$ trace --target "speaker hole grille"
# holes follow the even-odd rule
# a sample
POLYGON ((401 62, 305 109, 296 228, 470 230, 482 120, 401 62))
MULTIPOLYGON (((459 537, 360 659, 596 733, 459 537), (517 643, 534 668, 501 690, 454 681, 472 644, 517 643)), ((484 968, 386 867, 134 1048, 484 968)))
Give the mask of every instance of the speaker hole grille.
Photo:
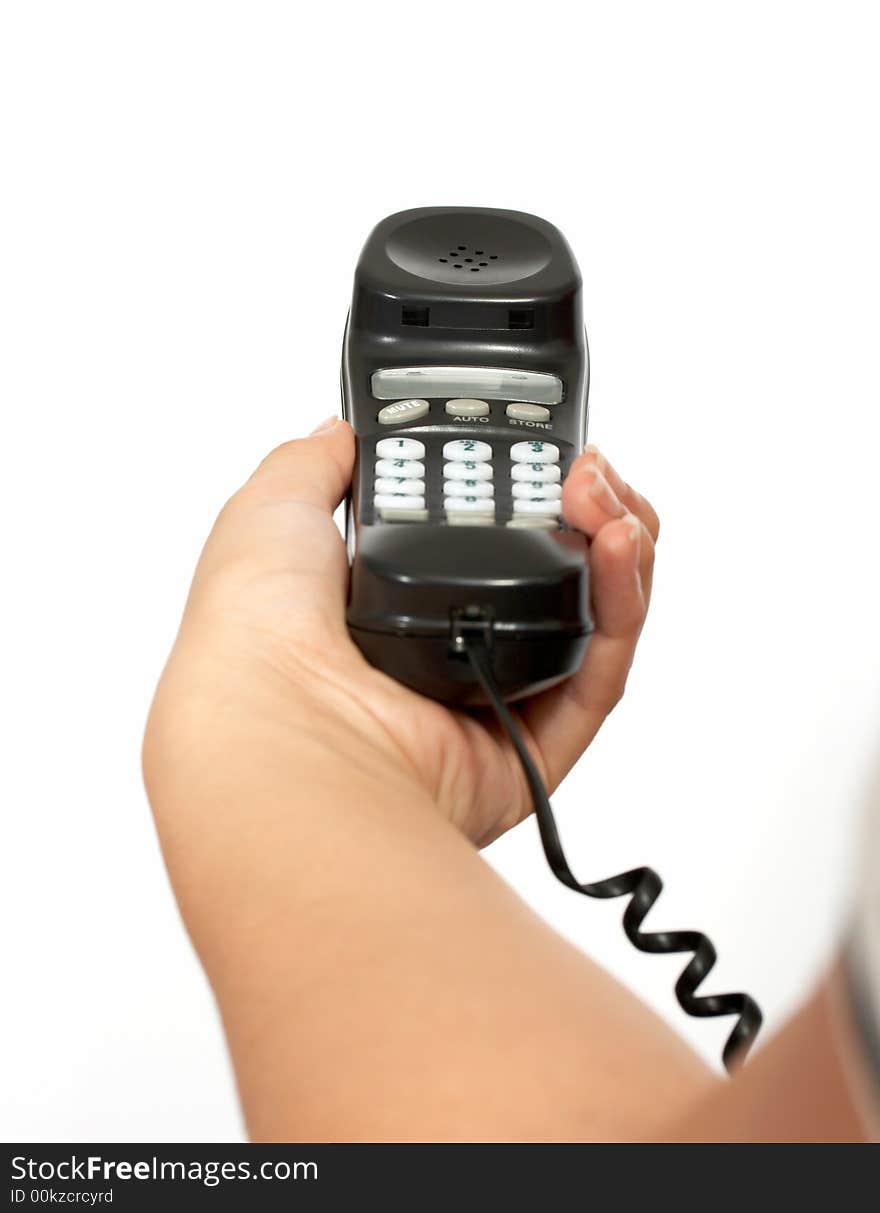
POLYGON ((472 273, 477 273, 484 268, 489 268, 490 262, 500 259, 498 254, 487 254, 484 249, 472 249, 474 256, 461 256, 470 251, 466 244, 459 244, 455 249, 450 251, 447 256, 438 256, 438 263, 445 264, 453 263, 453 268, 459 270, 467 266, 472 273), (475 266, 474 259, 483 257, 489 258, 485 260, 481 260, 475 266))

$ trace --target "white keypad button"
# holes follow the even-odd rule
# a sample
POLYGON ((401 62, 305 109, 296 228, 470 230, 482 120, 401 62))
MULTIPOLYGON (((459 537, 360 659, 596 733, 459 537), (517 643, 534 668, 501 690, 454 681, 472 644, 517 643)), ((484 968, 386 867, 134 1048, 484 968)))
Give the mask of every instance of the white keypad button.
POLYGON ((554 516, 531 514, 526 515, 520 514, 507 522, 507 527, 520 528, 548 529, 559 530, 559 524, 558 519, 554 516))
POLYGON ((493 513, 481 513, 451 512, 447 511, 446 518, 446 524, 450 526, 494 526, 496 521, 493 513))
POLYGON ((509 458, 516 463, 526 463, 553 464, 558 463, 560 456, 559 448, 551 443, 540 441, 526 441, 511 445, 509 458))
POLYGON ((388 477, 414 480, 425 479, 425 468, 423 463, 417 461, 404 459, 379 459, 375 466, 375 473, 377 477, 388 477))
POLYGON ((511 470, 511 476, 514 481, 524 481, 548 483, 558 483, 561 479, 561 470, 558 464, 520 463, 513 463, 511 470))
POLYGON ((490 463, 469 460, 461 462, 449 462, 444 465, 444 477, 449 480, 491 480, 493 476, 493 469, 490 463))
POLYGON ((379 514, 383 522, 399 522, 403 523, 424 522, 428 521, 429 515, 427 509, 416 510, 396 508, 384 508, 379 510, 379 514))
POLYGON ((492 501, 474 496, 466 496, 464 497, 444 497, 444 508, 447 512, 480 513, 494 516, 494 505, 492 501))
POLYGON ((408 399, 384 406, 379 412, 377 418, 379 423, 385 425, 407 423, 417 420, 428 414, 430 407, 428 400, 422 399, 408 399))
POLYGON ((554 516, 561 514, 561 500, 527 499, 515 498, 513 502, 514 514, 536 514, 554 516))
POLYGON ((447 442, 442 449, 444 458, 451 461, 486 462, 492 458, 492 447, 487 443, 473 439, 460 439, 447 442))
POLYGON ((376 494, 373 500, 374 508, 378 510, 388 509, 417 510, 425 508, 426 500, 424 496, 400 494, 376 494))
POLYGON ((413 479, 402 479, 386 477, 381 477, 374 480, 374 494, 401 494, 413 496, 423 496, 425 491, 424 481, 413 479))
POLYGON ((489 499, 494 498, 494 487, 491 481, 461 480, 445 480, 444 485, 444 494, 447 498, 474 497, 489 499))
POLYGON ((531 499, 554 500, 560 499, 562 494, 561 485, 536 482, 515 481, 512 485, 512 494, 514 499, 531 499))
POLYGON ((410 460, 420 460, 424 458, 425 452, 425 447, 423 443, 417 440, 409 438, 389 438, 380 439, 376 445, 376 454, 381 459, 391 459, 400 458, 410 460))

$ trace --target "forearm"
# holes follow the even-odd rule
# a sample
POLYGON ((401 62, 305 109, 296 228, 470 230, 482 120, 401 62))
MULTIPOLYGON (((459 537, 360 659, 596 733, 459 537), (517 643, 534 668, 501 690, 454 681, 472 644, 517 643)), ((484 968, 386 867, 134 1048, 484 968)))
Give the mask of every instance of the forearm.
POLYGON ((541 923, 427 800, 399 782, 390 786, 364 763, 354 779, 350 765, 305 745, 290 744, 281 770, 275 742, 269 753, 250 745, 248 758, 206 795, 203 777, 184 787, 176 775, 186 764, 173 762, 174 779, 153 781, 152 799, 183 912, 217 995, 251 1135, 258 1140, 498 1140, 632 1138, 656 1128, 656 1111, 682 1110, 713 1082, 690 1052, 639 1002, 541 923))
POLYGON ((663 1140, 711 1142, 862 1142, 869 1139, 869 1091, 862 1089, 864 1070, 840 973, 833 973, 777 1036, 728 1083, 714 1090, 679 1123, 664 1132, 663 1140))

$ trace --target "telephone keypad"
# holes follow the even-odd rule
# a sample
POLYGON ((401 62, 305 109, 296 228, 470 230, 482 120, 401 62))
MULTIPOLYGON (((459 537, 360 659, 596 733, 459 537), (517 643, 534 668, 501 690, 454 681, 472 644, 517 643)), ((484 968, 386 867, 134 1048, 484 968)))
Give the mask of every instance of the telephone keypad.
MULTIPOLYGON (((465 421, 457 428, 462 437, 449 438, 448 422, 445 436, 442 431, 433 436, 424 428, 425 442, 409 436, 382 438, 376 442, 373 487, 373 509, 379 522, 445 522, 452 525, 504 525, 556 529, 561 525, 562 470, 560 446, 542 439, 526 439, 510 443, 499 439, 493 430, 491 442, 470 436, 465 421), (496 495, 495 464, 502 479, 496 495), (432 450, 426 461, 427 446, 432 450)), ((474 399, 446 400, 444 410, 449 417, 476 418, 489 415, 489 403, 474 399)), ((503 407, 507 417, 534 421, 548 411, 541 406, 512 402, 503 407)), ((409 416, 395 415, 405 425, 410 416, 423 416, 418 407, 427 401, 399 401, 409 416)))

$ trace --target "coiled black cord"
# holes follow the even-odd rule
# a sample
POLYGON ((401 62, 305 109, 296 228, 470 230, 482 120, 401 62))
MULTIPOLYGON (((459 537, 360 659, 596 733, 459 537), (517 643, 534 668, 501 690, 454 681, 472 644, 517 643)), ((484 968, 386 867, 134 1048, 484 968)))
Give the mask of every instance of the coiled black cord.
POLYGON ((510 712, 504 702, 493 671, 491 655, 483 635, 476 630, 461 634, 458 650, 465 652, 503 728, 515 748, 530 789, 544 853, 554 875, 566 886, 589 897, 605 899, 627 895, 631 897, 623 916, 623 928, 630 942, 639 950, 648 953, 693 953, 692 957, 676 982, 675 990, 678 1001, 685 1012, 694 1017, 712 1017, 736 1014, 738 1018, 724 1046, 722 1057, 728 1071, 743 1060, 754 1042, 764 1016, 757 1004, 748 994, 697 995, 696 990, 714 966, 717 956, 714 946, 704 933, 692 930, 653 932, 641 931, 641 925, 663 889, 661 878, 651 868, 641 867, 598 882, 581 884, 573 874, 564 853, 547 792, 510 712))

